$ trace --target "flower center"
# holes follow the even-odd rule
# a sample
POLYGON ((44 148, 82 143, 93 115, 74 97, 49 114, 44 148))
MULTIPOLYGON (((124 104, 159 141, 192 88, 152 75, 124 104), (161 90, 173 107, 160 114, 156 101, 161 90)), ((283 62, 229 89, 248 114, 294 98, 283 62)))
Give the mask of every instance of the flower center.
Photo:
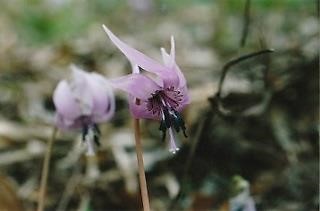
POLYGON ((183 96, 179 90, 175 90, 174 87, 170 87, 164 90, 159 90, 152 94, 152 97, 148 99, 147 104, 147 110, 151 112, 155 115, 161 116, 163 112, 163 107, 171 108, 175 110, 179 107, 183 98, 183 96))
POLYGON ((156 91, 149 100, 148 98, 147 105, 147 109, 155 115, 161 116, 161 121, 159 129, 163 132, 162 140, 164 140, 166 136, 166 130, 169 129, 172 135, 172 128, 177 132, 182 131, 185 137, 187 137, 185 123, 181 116, 177 110, 183 98, 183 96, 179 90, 175 90, 174 87, 169 87, 168 89, 156 91))

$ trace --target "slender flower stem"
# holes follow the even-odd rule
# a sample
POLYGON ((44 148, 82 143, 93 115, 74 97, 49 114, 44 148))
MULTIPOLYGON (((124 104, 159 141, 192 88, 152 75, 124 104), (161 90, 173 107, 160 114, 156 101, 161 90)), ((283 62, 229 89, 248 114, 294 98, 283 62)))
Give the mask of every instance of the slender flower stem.
POLYGON ((47 146, 47 150, 44 158, 41 176, 40 190, 39 193, 38 204, 37 211, 43 211, 44 209, 44 204, 46 191, 47 185, 47 181, 49 170, 50 160, 53 143, 55 139, 57 132, 58 131, 56 127, 54 127, 51 138, 50 138, 47 146))
POLYGON ((148 193, 146 180, 144 167, 143 158, 143 152, 141 143, 140 128, 139 119, 134 119, 135 140, 136 144, 136 149, 138 165, 139 178, 140 184, 140 188, 142 200, 143 208, 144 211, 150 211, 150 205, 148 193))

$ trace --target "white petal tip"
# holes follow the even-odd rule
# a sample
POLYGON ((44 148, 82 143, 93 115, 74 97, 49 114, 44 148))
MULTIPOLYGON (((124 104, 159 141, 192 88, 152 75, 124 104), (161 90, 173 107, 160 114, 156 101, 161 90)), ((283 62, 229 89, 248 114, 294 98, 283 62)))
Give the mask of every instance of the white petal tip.
POLYGON ((111 31, 110 31, 108 27, 103 24, 102 26, 105 32, 110 36, 111 31))
POLYGON ((172 34, 170 38, 171 44, 171 46, 174 47, 175 43, 174 36, 172 34))
POLYGON ((162 47, 160 49, 162 56, 164 56, 168 55, 166 49, 162 47))

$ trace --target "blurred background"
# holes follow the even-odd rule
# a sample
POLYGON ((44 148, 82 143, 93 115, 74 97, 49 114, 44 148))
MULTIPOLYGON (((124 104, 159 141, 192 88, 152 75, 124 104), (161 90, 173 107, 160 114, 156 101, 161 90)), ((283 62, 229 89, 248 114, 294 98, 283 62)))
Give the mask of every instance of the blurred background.
MULTIPOLYGON (((132 46, 160 61, 160 47, 170 48, 170 35, 175 35, 177 62, 186 76, 192 101, 184 113, 189 138, 180 137, 180 150, 175 156, 169 153, 166 143, 162 143, 158 122, 142 121, 142 131, 146 171, 152 210, 245 210, 254 201, 257 210, 319 210, 319 204, 319 65, 319 0, 174 0, 89 0, 12 0, 1 2, 0 17, 0 210, 36 210, 42 162, 47 143, 52 131, 54 119, 53 91, 58 81, 70 76, 69 64, 75 64, 86 70, 99 72, 109 78, 125 75, 131 71, 128 61, 106 36, 100 25, 105 24, 117 35, 132 46), (274 53, 268 53, 244 59, 233 65, 229 65, 231 60, 265 49, 274 49, 274 53)), ((117 112, 112 121, 102 125, 102 144, 96 156, 89 158, 84 155, 79 132, 60 132, 54 144, 50 169, 46 204, 47 210, 141 210, 141 202, 138 184, 132 125, 125 94, 117 92, 117 112)))

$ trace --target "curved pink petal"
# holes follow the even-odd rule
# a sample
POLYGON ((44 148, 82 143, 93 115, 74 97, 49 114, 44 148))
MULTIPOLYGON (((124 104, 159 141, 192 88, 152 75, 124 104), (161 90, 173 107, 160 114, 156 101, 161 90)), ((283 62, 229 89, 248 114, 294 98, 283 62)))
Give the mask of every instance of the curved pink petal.
MULTIPOLYGON (((175 43, 174 38, 175 37, 171 36, 171 45, 170 56, 163 47, 162 49, 161 47, 161 51, 164 63, 166 66, 171 71, 172 76, 170 77, 172 81, 172 83, 175 83, 176 85, 177 81, 175 80, 179 80, 179 84, 178 87, 182 87, 186 85, 186 80, 182 72, 177 64, 176 65, 175 58, 175 43)), ((170 81, 169 81, 165 83, 170 85, 170 81)))
POLYGON ((82 128, 82 123, 79 118, 71 120, 66 118, 60 114, 58 112, 55 116, 55 121, 56 125, 58 128, 63 130, 74 129, 82 128))
POLYGON ((153 80, 148 77, 141 74, 128 74, 130 75, 123 76, 119 78, 110 80, 111 83, 114 87, 126 92, 130 95, 131 95, 142 100, 146 100, 152 96, 151 94, 155 93, 157 90, 161 89, 153 80))
POLYGON ((81 111, 79 106, 76 101, 72 92, 68 84, 65 80, 61 81, 60 81, 55 90, 53 94, 53 101, 56 108, 58 114, 62 115, 65 119, 73 120, 81 116, 81 111))
POLYGON ((115 112, 115 100, 113 94, 114 93, 106 93, 108 98, 108 102, 106 106, 102 112, 98 112, 94 111, 92 115, 92 118, 94 122, 98 123, 106 121, 112 118, 115 112))
POLYGON ((115 109, 115 101, 112 89, 107 80, 102 77, 101 75, 94 73, 90 73, 87 78, 88 85, 88 89, 90 89, 93 100, 93 108, 92 114, 94 117, 95 122, 100 122, 105 121, 109 119, 113 116, 115 109))
POLYGON ((180 87, 179 91, 180 91, 183 97, 182 96, 182 101, 180 102, 178 108, 177 106, 177 111, 180 112, 189 104, 190 104, 190 97, 188 93, 188 90, 186 86, 182 87, 180 87))
POLYGON ((122 41, 117 37, 104 25, 103 24, 103 28, 111 40, 129 60, 131 63, 136 64, 145 70, 156 74, 162 77, 165 77, 167 73, 166 67, 137 50, 131 47, 122 41))
POLYGON ((171 36, 171 44, 170 55, 166 52, 165 48, 161 48, 162 57, 164 62, 165 66, 170 68, 174 67, 175 61, 175 47, 174 38, 175 37, 171 36))
POLYGON ((155 115, 151 112, 147 110, 147 102, 145 101, 140 101, 138 105, 135 97, 131 96, 129 96, 128 99, 130 111, 132 115, 136 118, 149 119, 159 120, 160 118, 159 116, 155 115))
POLYGON ((140 73, 140 71, 138 65, 131 62, 130 61, 132 68, 132 73, 136 73, 136 74, 140 73))
POLYGON ((163 59, 164 63, 169 71, 168 70, 167 74, 165 78, 162 78, 164 86, 164 88, 170 87, 171 86, 176 87, 176 88, 180 86, 180 80, 178 75, 176 71, 175 70, 175 64, 172 60, 170 56, 163 47, 162 49, 161 47, 161 52, 163 59))
POLYGON ((65 129, 69 129, 69 128, 68 124, 66 124, 64 119, 63 118, 60 114, 56 113, 55 118, 55 122, 56 126, 60 129, 67 130, 65 129))
POLYGON ((165 66, 170 67, 174 66, 171 64, 171 59, 170 55, 166 52, 165 48, 161 48, 160 51, 161 49, 162 58, 165 65, 165 66))
POLYGON ((71 66, 72 72, 72 79, 69 84, 71 90, 73 95, 77 102, 80 108, 82 116, 83 115, 90 115, 92 114, 93 106, 93 97, 91 91, 88 87, 88 82, 89 74, 73 65, 71 66))

